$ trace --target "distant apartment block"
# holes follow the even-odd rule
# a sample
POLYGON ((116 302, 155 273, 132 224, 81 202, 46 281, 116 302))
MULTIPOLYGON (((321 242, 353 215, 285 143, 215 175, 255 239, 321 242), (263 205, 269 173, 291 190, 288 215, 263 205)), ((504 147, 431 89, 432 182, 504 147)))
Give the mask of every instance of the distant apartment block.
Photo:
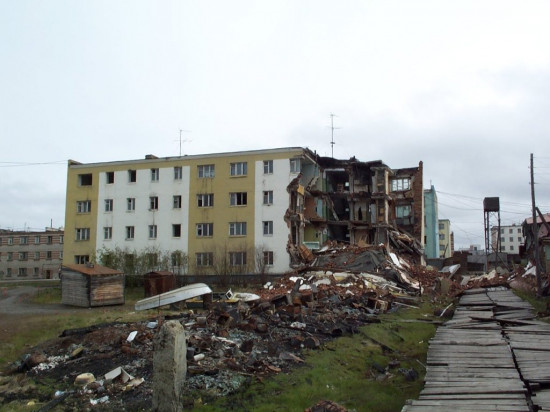
MULTIPOLYGON (((504 252, 510 254, 514 254, 518 255, 520 252, 520 247, 525 244, 525 236, 524 238, 521 225, 512 224, 507 226, 500 226, 500 252, 504 252)), ((491 227, 491 250, 496 252, 498 239, 498 227, 491 227)))
POLYGON ((438 224, 439 250, 439 258, 447 258, 452 256, 454 247, 454 235, 451 231, 451 225, 450 220, 446 219, 439 219, 438 224))
POLYGON ((45 231, 13 231, 4 229, 0 229, 0 279, 9 279, 20 278, 24 279, 39 278, 57 278, 63 257, 64 231, 60 229, 46 228, 45 231))
POLYGON ((424 189, 424 206, 425 214, 424 218, 425 224, 425 236, 424 241, 426 258, 431 259, 440 258, 439 244, 438 209, 437 194, 433 185, 432 185, 430 189, 424 189))
POLYGON ((130 261, 138 251, 164 251, 172 255, 171 270, 178 273, 249 273, 267 271, 281 274, 298 263, 304 247, 317 250, 326 240, 355 244, 362 242, 374 244, 388 242, 388 231, 397 228, 404 230, 423 243, 424 233, 423 215, 422 162, 416 167, 405 169, 392 169, 381 161, 363 162, 356 159, 341 160, 320 156, 307 148, 290 147, 285 148, 162 158, 148 154, 144 159, 85 164, 69 160, 67 186, 65 231, 67 235, 63 262, 69 264, 89 262, 101 250, 123 250, 130 261), (174 258, 183 254, 188 258, 187 262, 179 262, 174 258))

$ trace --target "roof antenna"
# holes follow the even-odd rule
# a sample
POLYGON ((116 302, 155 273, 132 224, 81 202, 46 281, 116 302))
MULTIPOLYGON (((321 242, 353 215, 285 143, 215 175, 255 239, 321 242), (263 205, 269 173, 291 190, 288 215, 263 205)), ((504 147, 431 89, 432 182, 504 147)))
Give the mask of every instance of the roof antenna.
POLYGON ((333 120, 336 115, 332 113, 330 114, 331 120, 331 143, 330 141, 331 147, 331 157, 334 158, 334 154, 333 152, 335 143, 334 140, 334 130, 340 128, 335 128, 333 122, 333 120))
POLYGON ((179 129, 179 157, 183 156, 182 155, 182 143, 186 142, 190 142, 193 140, 188 139, 182 140, 182 133, 184 132, 189 133, 192 131, 181 129, 179 129))

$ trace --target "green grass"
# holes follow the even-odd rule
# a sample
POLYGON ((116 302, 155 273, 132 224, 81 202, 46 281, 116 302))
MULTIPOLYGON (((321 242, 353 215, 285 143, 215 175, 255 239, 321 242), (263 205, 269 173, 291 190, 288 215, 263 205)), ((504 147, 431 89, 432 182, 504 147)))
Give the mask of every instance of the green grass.
POLYGON ((207 393, 189 394, 196 399, 200 398, 205 405, 197 405, 196 410, 203 411, 221 411, 228 410, 251 411, 302 411, 322 400, 331 400, 351 410, 387 412, 401 410, 407 399, 416 398, 423 387, 424 366, 429 339, 434 335, 436 326, 432 322, 414 321, 419 318, 430 320, 430 317, 422 317, 423 313, 432 313, 431 307, 425 305, 420 309, 399 310, 399 312, 380 316, 381 322, 362 327, 357 335, 340 338, 329 343, 321 350, 305 352, 305 364, 287 373, 283 373, 261 381, 255 381, 235 394, 221 399, 210 399, 207 393), (419 376, 415 381, 408 381, 398 368, 415 370, 419 376), (383 375, 373 365, 386 367, 390 361, 396 361, 400 364, 383 375))
POLYGON ((528 302, 534 307, 535 311, 540 313, 544 313, 548 312, 548 304, 550 304, 550 296, 537 297, 535 292, 529 292, 518 290, 512 290, 515 294, 524 300, 528 302))

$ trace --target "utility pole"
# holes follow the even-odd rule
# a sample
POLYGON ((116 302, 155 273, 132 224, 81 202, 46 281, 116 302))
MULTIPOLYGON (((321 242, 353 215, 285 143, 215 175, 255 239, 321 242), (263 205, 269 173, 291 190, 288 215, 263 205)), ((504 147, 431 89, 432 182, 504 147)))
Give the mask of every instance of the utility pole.
POLYGON ((530 157, 530 174, 531 180, 530 184, 531 188, 532 212, 532 216, 533 222, 532 227, 533 237, 533 241, 535 260, 535 266, 537 286, 537 294, 539 297, 542 296, 542 285, 539 267, 539 259, 538 230, 536 208, 535 198, 534 179, 534 168, 533 155, 531 152, 530 157))
POLYGON ((331 120, 331 143, 330 141, 331 147, 331 157, 334 158, 334 154, 333 151, 335 143, 334 140, 334 132, 335 126, 334 128, 333 120, 336 115, 332 113, 330 114, 331 120))

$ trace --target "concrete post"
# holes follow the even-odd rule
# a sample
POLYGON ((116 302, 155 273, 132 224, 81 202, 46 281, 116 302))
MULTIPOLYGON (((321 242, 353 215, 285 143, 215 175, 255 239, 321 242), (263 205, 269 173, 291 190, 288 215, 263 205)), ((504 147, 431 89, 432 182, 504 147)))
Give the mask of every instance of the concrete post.
POLYGON ((153 368, 153 411, 168 412, 179 412, 183 410, 181 399, 186 373, 187 366, 186 355, 187 351, 184 328, 178 321, 166 321, 162 326, 154 341, 153 368))

